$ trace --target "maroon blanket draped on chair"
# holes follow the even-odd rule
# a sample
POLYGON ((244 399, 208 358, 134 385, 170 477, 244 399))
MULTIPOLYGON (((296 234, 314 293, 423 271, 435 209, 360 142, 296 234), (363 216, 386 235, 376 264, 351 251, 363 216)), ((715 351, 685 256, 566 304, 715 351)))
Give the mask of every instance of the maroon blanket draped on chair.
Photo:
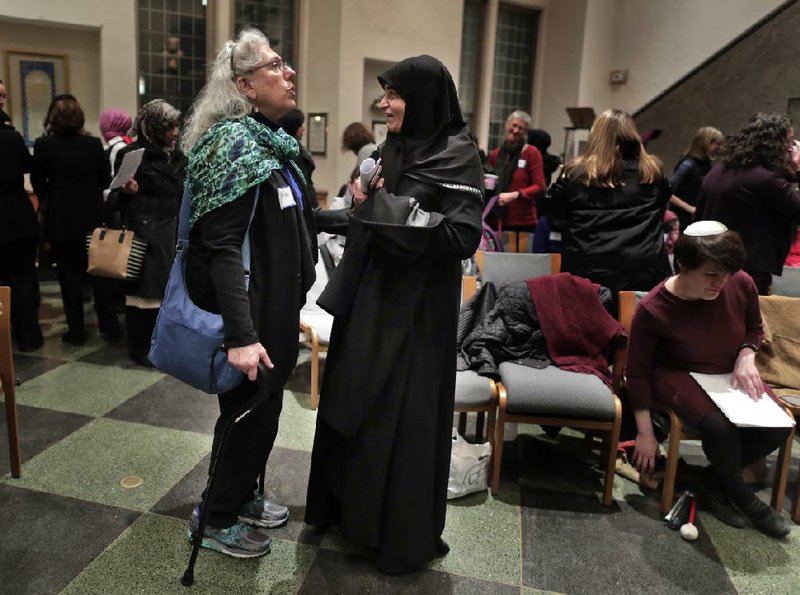
POLYGON ((607 313, 597 295, 597 286, 586 279, 566 273, 543 276, 527 280, 531 298, 534 303, 551 358, 559 368, 570 371, 595 374, 611 387, 611 380, 607 359, 613 340, 625 332, 619 322, 607 313))

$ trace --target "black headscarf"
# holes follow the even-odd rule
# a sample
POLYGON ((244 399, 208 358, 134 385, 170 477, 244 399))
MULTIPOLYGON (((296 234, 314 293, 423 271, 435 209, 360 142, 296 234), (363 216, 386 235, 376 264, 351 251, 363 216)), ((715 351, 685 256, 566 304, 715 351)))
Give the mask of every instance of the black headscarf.
POLYGON ((381 85, 393 88, 406 103, 401 130, 399 133, 389 133, 381 153, 385 188, 390 192, 396 192, 399 179, 404 175, 451 188, 455 186, 472 193, 483 195, 482 171, 476 144, 462 116, 453 79, 445 66, 438 59, 425 55, 402 60, 377 77, 381 85))

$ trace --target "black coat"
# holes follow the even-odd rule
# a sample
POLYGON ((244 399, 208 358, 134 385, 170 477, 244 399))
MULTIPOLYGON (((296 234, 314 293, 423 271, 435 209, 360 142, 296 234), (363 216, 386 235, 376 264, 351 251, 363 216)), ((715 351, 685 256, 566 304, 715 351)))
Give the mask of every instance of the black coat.
POLYGON ((533 301, 526 280, 494 284, 486 281, 476 296, 462 306, 459 318, 457 343, 458 347, 457 370, 471 369, 482 375, 491 377, 499 380, 499 363, 525 358, 540 361, 543 367, 553 362, 549 358, 545 338, 541 330, 533 301))
MULTIPOLYGON (((697 159, 689 157, 685 157, 676 164, 675 170, 670 180, 674 194, 692 206, 696 206, 698 197, 703 180, 711 168, 711 159, 697 159)), ((685 229, 692 221, 692 215, 686 211, 674 205, 670 205, 670 209, 678 216, 681 230, 685 229)))
POLYGON ((134 177, 138 185, 138 193, 127 194, 115 189, 108 198, 112 209, 122 211, 121 221, 138 237, 149 243, 139 281, 127 284, 126 292, 147 299, 162 299, 174 257, 177 235, 177 223, 183 189, 183 178, 185 166, 185 157, 177 152, 170 157, 163 151, 143 140, 138 140, 118 151, 114 170, 119 169, 125 154, 141 148, 145 149, 141 164, 134 177))
POLYGON ((0 125, 0 242, 9 242, 38 236, 38 223, 35 211, 24 187, 24 173, 31 171, 31 157, 20 134, 10 127, 0 125))
POLYGON ((434 542, 444 529, 455 381, 454 357, 462 260, 474 254, 481 234, 481 199, 464 192, 453 191, 404 176, 398 181, 396 197, 381 189, 353 211, 345 254, 318 303, 335 315, 321 394, 305 518, 312 525, 340 524, 345 537, 378 549, 378 566, 397 564, 416 568, 434 556, 434 542), (415 197, 431 215, 431 227, 404 227, 409 197, 415 197))
POLYGON ((622 185, 612 188, 590 187, 564 175, 551 186, 539 204, 556 229, 562 229, 562 260, 561 271, 584 277, 610 289, 614 295, 621 290, 635 290, 648 291, 671 273, 662 230, 663 218, 671 192, 669 182, 664 178, 654 184, 639 183, 638 160, 626 161, 622 185))
POLYGON ((704 179, 698 199, 695 220, 711 219, 719 221, 740 234, 746 250, 744 269, 749 272, 780 274, 793 240, 793 224, 800 223, 800 195, 786 176, 759 166, 739 169, 729 168, 722 163, 713 168, 704 179))
POLYGON ((52 134, 35 140, 31 179, 32 184, 44 211, 44 236, 47 241, 58 242, 81 240, 96 226, 102 223, 100 215, 103 203, 102 192, 110 185, 110 169, 99 138, 78 134, 66 136, 52 134))
POLYGON ((302 213, 299 207, 280 208, 277 188, 290 185, 282 171, 273 171, 271 176, 259 186, 259 198, 250 232, 251 259, 249 292, 245 287, 241 248, 255 195, 251 188, 244 196, 211 211, 200 218, 191 229, 186 266, 187 289, 197 305, 206 310, 222 314, 228 347, 239 347, 261 342, 275 366, 269 373, 270 392, 281 391, 295 365, 298 353, 299 313, 305 301, 306 293, 315 280, 314 259, 316 248, 312 208, 307 199, 307 189, 298 181, 304 196, 302 213))

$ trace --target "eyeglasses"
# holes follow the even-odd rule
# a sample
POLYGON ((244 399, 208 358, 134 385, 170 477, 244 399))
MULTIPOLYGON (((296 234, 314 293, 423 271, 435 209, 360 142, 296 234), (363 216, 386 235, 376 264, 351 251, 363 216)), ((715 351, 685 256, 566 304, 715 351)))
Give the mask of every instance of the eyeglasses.
POLYGON ((267 63, 257 66, 249 70, 248 72, 253 73, 260 69, 265 68, 269 68, 270 71, 274 73, 281 73, 292 69, 291 65, 287 62, 281 58, 277 58, 267 63))

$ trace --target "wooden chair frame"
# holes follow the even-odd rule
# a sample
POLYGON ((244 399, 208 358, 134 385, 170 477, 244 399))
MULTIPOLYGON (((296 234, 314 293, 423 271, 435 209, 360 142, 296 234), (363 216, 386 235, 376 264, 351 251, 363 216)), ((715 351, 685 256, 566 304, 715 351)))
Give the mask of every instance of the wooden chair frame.
POLYGON ((9 449, 11 473, 13 478, 19 478, 21 474, 21 459, 19 439, 19 431, 15 393, 16 378, 14 368, 11 340, 10 318, 11 300, 11 291, 9 287, 0 287, 0 390, 4 395, 6 420, 9 442, 9 449))
MULTIPOLYGON (((798 471, 795 481, 795 486, 792 504, 790 511, 791 519, 796 523, 800 523, 800 468, 798 471)), ((800 407, 788 405, 786 410, 790 411, 796 420, 800 419, 800 407)), ((787 462, 785 463, 788 468, 788 459, 791 457, 787 457, 787 462)))
MULTIPOLYGON (((674 411, 668 408, 659 407, 658 409, 668 415, 670 420, 670 428, 666 458, 666 466, 663 481, 660 506, 662 514, 666 514, 673 506, 674 494, 680 447, 680 441, 685 440, 700 440, 700 435, 686 430, 683 423, 674 411)), ((779 512, 782 512, 794 434, 793 428, 786 441, 779 450, 771 500, 772 507, 779 512)), ((620 291, 619 296, 619 304, 620 320, 624 327, 629 331, 636 304, 636 291, 620 291)), ((800 496, 800 482, 792 509, 793 521, 795 512, 800 516, 797 503, 797 496, 800 496)), ((621 381, 624 373, 624 362, 619 372, 621 381)))
MULTIPOLYGON (((591 432, 598 432, 603 434, 602 456, 605 460, 605 475, 602 501, 605 506, 611 506, 613 499, 613 484, 616 471, 616 462, 621 422, 621 403, 617 395, 613 393, 615 412, 612 420, 600 420, 593 418, 558 417, 542 415, 523 415, 507 413, 507 392, 502 383, 498 383, 499 411, 493 447, 494 464, 492 478, 492 494, 497 495, 499 488, 505 428, 505 423, 525 423, 574 428, 587 431, 587 439, 592 440, 591 432)), ((614 369, 613 386, 618 388, 618 361, 625 361, 627 350, 623 347, 616 350, 614 369)), ((561 254, 551 252, 551 274, 559 274, 561 267, 561 254)), ((478 251, 476 259, 480 271, 483 266, 483 253, 478 251)))
MULTIPOLYGON (((484 419, 486 415, 487 429, 486 427, 487 441, 492 445, 495 433, 498 392, 496 383, 492 379, 486 378, 490 385, 491 393, 490 402, 483 405, 456 406, 454 411, 459 414, 458 431, 462 436, 466 434, 467 418, 468 413, 477 413, 476 426, 476 441, 480 442, 483 438, 484 432, 484 419)), ((473 276, 462 276, 462 304, 475 295, 477 288, 477 278, 473 276)), ((492 453, 492 460, 495 454, 492 453)))
POLYGON ((319 353, 327 353, 329 346, 320 343, 319 336, 315 328, 301 320, 299 325, 300 331, 306 335, 306 340, 305 344, 311 349, 311 377, 310 381, 311 403, 311 409, 316 410, 319 404, 319 353))
POLYGON ((522 423, 574 428, 584 430, 604 433, 603 440, 603 448, 606 466, 602 502, 605 506, 611 506, 613 499, 613 485, 616 468, 616 463, 621 423, 621 403, 616 394, 613 395, 615 409, 614 418, 610 421, 594 419, 546 416, 548 415, 524 415, 507 413, 507 393, 505 387, 500 382, 498 386, 499 396, 499 413, 493 446, 494 454, 494 463, 492 479, 492 494, 496 495, 499 489, 501 465, 502 461, 505 423, 522 423))

